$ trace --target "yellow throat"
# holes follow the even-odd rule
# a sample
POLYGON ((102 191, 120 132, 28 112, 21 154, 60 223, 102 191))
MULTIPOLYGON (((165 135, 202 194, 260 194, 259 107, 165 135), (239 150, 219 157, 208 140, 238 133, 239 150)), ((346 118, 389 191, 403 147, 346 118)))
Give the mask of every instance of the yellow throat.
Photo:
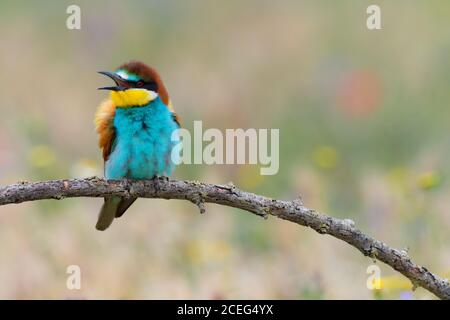
POLYGON ((126 108, 127 107, 143 106, 146 105, 152 101, 157 98, 158 94, 152 91, 144 89, 138 89, 132 88, 134 89, 130 89, 122 91, 110 91, 110 97, 114 104, 118 107, 126 108))

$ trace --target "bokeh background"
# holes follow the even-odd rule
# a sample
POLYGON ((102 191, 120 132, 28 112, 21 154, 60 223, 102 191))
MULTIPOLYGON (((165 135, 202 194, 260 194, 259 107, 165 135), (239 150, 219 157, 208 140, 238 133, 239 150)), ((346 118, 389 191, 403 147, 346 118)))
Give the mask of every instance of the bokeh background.
MULTIPOLYGON (((174 177, 218 183, 232 182, 245 190, 289 200, 301 195, 306 205, 336 217, 353 219, 359 228, 394 247, 407 249, 414 261, 443 276, 450 276, 450 137, 448 127, 450 116, 450 3, 446 1, 376 1, 382 11, 382 30, 370 31, 366 29, 366 7, 374 1, 162 1, 0 1, 0 183, 102 175, 102 161, 93 124, 95 109, 106 93, 95 90, 106 81, 95 71, 110 70, 129 59, 140 59, 159 69, 186 128, 192 128, 193 120, 203 120, 203 128, 280 128, 280 170, 276 176, 260 176, 258 166, 182 165, 176 170, 174 177), (81 30, 66 29, 66 9, 71 3, 81 6, 81 30)), ((428 299, 434 296, 420 288, 412 293, 409 281, 382 264, 383 290, 371 291, 366 288, 367 267, 375 263, 341 241, 275 218, 265 221, 253 215, 227 207, 207 205, 207 213, 199 216, 197 208, 188 202, 141 199, 105 233, 93 229, 102 199, 80 199, 53 200, 0 207, 0 298, 94 299, 213 298, 333 299, 348 298, 377 299, 428 299), (66 285, 68 265, 79 265, 82 273, 82 290, 68 290, 66 285)))

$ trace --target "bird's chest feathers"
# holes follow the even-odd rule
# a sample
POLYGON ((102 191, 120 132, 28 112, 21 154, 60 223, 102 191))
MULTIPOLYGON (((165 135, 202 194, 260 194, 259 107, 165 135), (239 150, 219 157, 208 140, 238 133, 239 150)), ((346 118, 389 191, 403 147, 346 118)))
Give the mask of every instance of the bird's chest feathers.
POLYGON ((172 132, 177 128, 173 120, 170 111, 161 103, 142 107, 124 108, 117 108, 114 123, 116 131, 116 137, 112 152, 106 166, 106 173, 107 177, 113 179, 126 177, 138 179, 150 178, 156 175, 170 174, 172 170, 173 166, 170 162, 170 155, 173 144, 171 140, 172 132))

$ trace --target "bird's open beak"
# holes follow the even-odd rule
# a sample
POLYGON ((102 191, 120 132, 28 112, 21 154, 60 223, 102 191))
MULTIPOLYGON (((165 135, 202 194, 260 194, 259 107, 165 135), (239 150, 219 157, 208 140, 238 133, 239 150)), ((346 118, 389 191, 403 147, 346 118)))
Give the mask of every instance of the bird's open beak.
POLYGON ((127 89, 129 86, 127 82, 119 76, 114 73, 105 71, 99 71, 98 73, 109 77, 110 78, 115 82, 116 86, 112 86, 102 87, 98 88, 98 90, 104 90, 121 91, 127 89))

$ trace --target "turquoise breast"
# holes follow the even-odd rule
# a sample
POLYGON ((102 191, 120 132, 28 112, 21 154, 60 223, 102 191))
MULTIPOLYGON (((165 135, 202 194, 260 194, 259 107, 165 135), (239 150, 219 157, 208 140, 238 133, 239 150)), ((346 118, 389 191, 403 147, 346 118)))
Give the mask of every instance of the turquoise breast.
POLYGON ((111 153, 105 165, 105 175, 107 179, 119 179, 123 178, 140 179, 152 179, 155 175, 164 176, 169 176, 175 168, 171 158, 171 152, 173 147, 179 140, 172 141, 172 134, 178 127, 170 111, 158 97, 146 106, 125 108, 117 108, 114 123, 116 134, 111 153))

